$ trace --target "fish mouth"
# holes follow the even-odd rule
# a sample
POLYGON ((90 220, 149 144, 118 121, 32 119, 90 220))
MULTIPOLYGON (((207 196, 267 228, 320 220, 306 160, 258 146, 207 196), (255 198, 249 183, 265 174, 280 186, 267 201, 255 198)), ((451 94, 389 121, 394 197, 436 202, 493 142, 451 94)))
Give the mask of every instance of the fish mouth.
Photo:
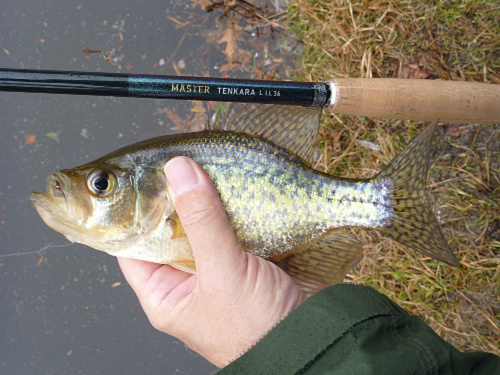
POLYGON ((41 193, 34 190, 30 195, 30 200, 40 215, 45 221, 48 216, 52 216, 54 218, 58 218, 62 219, 67 215, 63 215, 66 213, 66 204, 64 196, 56 196, 49 194, 41 193))
POLYGON ((47 193, 55 197, 61 197, 66 198, 65 189, 67 187, 67 183, 66 178, 63 174, 59 173, 54 173, 47 178, 46 185, 47 193))
POLYGON ((57 193, 58 196, 33 191, 30 195, 30 200, 40 216, 47 226, 62 234, 69 240, 72 242, 83 242, 78 240, 81 235, 81 228, 76 224, 72 215, 68 210, 68 206, 66 200, 66 196, 60 192, 57 193))
POLYGON ((67 226, 69 221, 68 198, 68 182, 67 177, 58 172, 51 175, 47 178, 46 185, 47 193, 43 193, 34 191, 30 194, 30 200, 39 214, 46 224, 57 231, 61 231, 61 226, 67 226))

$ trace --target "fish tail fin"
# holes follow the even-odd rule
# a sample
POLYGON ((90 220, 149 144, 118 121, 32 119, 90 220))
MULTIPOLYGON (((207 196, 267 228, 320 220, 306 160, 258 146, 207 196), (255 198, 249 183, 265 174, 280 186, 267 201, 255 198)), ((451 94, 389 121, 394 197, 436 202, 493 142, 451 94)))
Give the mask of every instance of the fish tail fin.
POLYGON ((413 142, 409 145, 381 171, 378 175, 374 177, 374 181, 386 180, 391 183, 391 201, 390 206, 392 214, 391 224, 379 230, 398 242, 424 254, 453 266, 460 266, 441 231, 440 227, 433 213, 426 197, 425 186, 427 175, 432 137, 437 124, 437 122, 429 126, 418 135, 413 142))

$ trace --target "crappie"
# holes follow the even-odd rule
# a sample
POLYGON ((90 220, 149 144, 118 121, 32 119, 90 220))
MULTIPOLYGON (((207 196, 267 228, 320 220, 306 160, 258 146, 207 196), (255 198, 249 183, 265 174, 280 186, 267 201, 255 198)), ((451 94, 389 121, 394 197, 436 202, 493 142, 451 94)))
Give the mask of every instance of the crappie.
POLYGON ((262 105, 255 108, 246 105, 241 111, 232 110, 227 117, 219 116, 201 132, 163 136, 122 148, 85 165, 55 173, 47 178, 47 194, 31 193, 31 200, 45 223, 69 239, 115 255, 168 264, 189 272, 195 272, 194 258, 184 231, 168 196, 163 168, 169 159, 181 155, 194 159, 209 175, 218 191, 239 242, 245 250, 274 262, 288 273, 305 289, 313 292, 331 284, 342 281, 348 269, 362 257, 362 246, 346 228, 351 226, 376 228, 398 242, 434 258, 455 266, 459 265, 442 234, 425 196, 425 185, 430 147, 435 124, 429 126, 377 176, 369 179, 348 179, 331 176, 311 168, 312 150, 318 132, 321 110, 296 107, 262 105))

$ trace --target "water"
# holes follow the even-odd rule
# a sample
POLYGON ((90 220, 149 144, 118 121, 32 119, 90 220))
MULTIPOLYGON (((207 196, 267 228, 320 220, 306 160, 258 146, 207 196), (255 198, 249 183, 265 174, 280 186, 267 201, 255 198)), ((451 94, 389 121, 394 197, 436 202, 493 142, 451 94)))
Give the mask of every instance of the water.
MULTIPOLYGON (((72 244, 44 224, 28 200, 31 190, 45 191, 45 178, 54 171, 82 164, 120 147, 145 139, 173 132, 198 130, 215 105, 189 102, 140 99, 16 93, 0 93, 0 374, 209 374, 216 368, 185 347, 183 343, 153 329, 118 267, 116 258, 78 244, 72 244), (1 257, 7 254, 27 252, 32 254, 1 257)), ((233 59, 245 65, 227 65, 227 43, 219 43, 229 25, 225 19, 215 22, 224 9, 208 13, 190 1, 166 1, 144 2, 137 1, 107 2, 93 0, 82 2, 61 2, 54 0, 21 0, 3 5, 0 17, 0 67, 13 68, 166 74, 206 75, 220 77, 224 74, 236 78, 263 78, 270 74, 284 79, 291 72, 293 41, 286 42, 275 33, 272 38, 262 38, 270 29, 264 25, 258 30, 245 20, 239 23, 243 40, 239 41, 233 59), (86 55, 82 50, 102 50, 86 55)))

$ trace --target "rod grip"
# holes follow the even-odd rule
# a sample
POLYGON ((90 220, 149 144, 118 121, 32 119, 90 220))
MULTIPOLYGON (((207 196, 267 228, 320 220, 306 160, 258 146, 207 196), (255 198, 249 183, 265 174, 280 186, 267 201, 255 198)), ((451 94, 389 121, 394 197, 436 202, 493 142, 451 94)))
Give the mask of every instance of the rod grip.
POLYGON ((336 78, 328 81, 332 95, 328 104, 325 108, 329 111, 337 113, 370 117, 425 121, 437 121, 453 123, 500 123, 500 85, 475 82, 405 79, 377 78, 336 78))

